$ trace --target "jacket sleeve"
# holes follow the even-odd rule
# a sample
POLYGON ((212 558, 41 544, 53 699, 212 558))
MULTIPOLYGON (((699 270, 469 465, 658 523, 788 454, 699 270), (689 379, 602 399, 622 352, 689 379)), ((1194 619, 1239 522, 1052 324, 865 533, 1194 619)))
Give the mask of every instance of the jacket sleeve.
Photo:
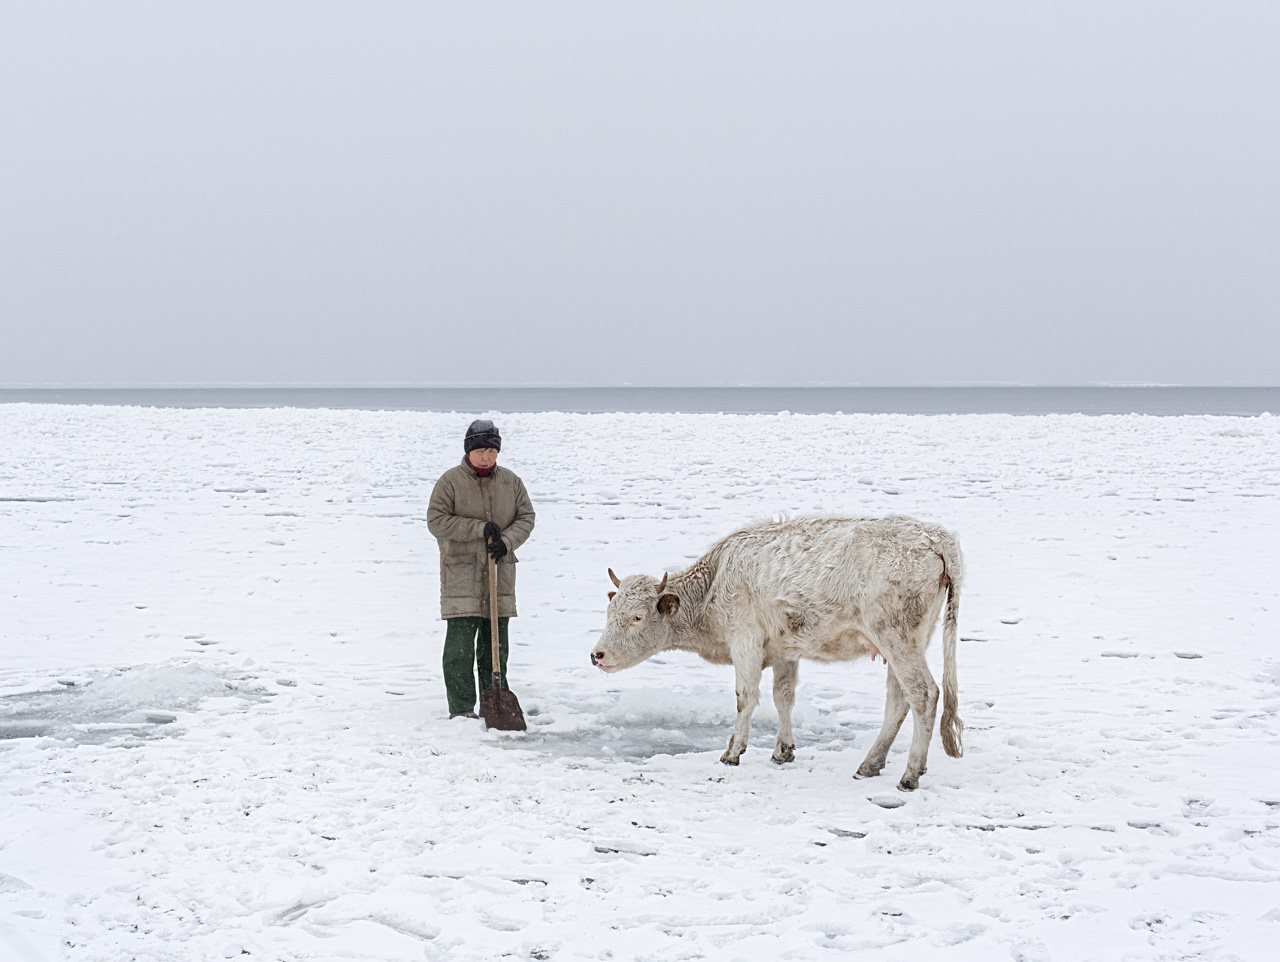
POLYGON ((528 539, 535 525, 535 513, 523 482, 516 478, 516 516, 513 522, 502 532, 502 536, 509 549, 513 551, 518 548, 528 539))
POLYGON ((461 541, 483 541, 484 521, 454 515, 454 494, 452 484, 446 477, 441 477, 435 485, 430 500, 427 514, 428 530, 438 540, 461 541))

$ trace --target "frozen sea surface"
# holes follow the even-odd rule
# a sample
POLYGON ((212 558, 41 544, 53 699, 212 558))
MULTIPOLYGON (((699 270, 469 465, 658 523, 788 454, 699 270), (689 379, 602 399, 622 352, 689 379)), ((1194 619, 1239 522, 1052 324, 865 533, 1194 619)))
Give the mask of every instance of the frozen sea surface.
POLYGON ((1044 415, 1048 414, 1251 415, 1280 411, 1280 387, 1216 386, 1095 386, 764 387, 754 386, 682 387, 264 387, 158 388, 0 388, 0 402, 153 406, 185 408, 270 408, 287 407, 398 411, 633 413, 809 413, 986 414, 1044 415))
POLYGON ((512 682, 530 722, 524 735, 486 733, 481 723, 447 719, 439 666, 436 550, 424 524, 432 481, 457 460, 464 417, 421 412, 154 409, 10 404, 0 410, 0 960, 431 959, 1270 959, 1280 931, 1280 660, 1277 648, 1280 421, 1272 417, 505 415, 503 460, 527 479, 539 525, 520 555, 520 618, 513 623, 512 682), (776 717, 766 691, 741 768, 718 765, 733 716, 732 671, 673 652, 611 677, 588 664, 610 586, 604 569, 656 574, 688 563, 719 535, 765 514, 822 512, 915 514, 957 529, 967 556, 958 669, 967 753, 951 760, 935 741, 919 792, 896 792, 909 734, 905 728, 880 779, 852 778, 881 721, 884 666, 802 664, 793 765, 769 762, 776 717))

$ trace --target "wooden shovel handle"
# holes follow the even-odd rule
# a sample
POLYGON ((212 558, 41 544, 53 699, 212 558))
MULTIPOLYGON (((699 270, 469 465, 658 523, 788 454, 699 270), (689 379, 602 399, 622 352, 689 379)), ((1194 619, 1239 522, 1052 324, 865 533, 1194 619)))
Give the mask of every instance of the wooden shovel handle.
POLYGON ((493 664, 493 676, 492 683, 501 689, 500 649, 498 617, 498 602, 496 578, 496 563, 492 555, 486 551, 488 559, 490 625, 491 629, 491 644, 493 664))

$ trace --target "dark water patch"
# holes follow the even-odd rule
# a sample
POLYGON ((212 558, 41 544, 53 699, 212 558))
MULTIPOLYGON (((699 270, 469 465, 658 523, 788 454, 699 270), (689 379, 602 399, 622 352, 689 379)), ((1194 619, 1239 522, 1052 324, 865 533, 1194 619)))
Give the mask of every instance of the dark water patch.
POLYGON ((11 719, 0 721, 0 741, 5 740, 40 737, 49 733, 53 726, 52 722, 45 720, 33 718, 27 719, 11 719))

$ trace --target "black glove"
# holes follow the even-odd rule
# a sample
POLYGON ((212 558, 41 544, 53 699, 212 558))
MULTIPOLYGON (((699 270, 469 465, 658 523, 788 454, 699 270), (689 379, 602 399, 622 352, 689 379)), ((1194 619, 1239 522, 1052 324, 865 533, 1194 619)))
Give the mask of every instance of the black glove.
POLYGON ((483 537, 486 543, 490 543, 500 538, 501 534, 501 530, 495 522, 490 521, 485 523, 483 531, 483 537))
POLYGON ((487 550, 495 562, 499 561, 506 555, 508 551, 507 547, 502 539, 499 537, 489 543, 487 550))

